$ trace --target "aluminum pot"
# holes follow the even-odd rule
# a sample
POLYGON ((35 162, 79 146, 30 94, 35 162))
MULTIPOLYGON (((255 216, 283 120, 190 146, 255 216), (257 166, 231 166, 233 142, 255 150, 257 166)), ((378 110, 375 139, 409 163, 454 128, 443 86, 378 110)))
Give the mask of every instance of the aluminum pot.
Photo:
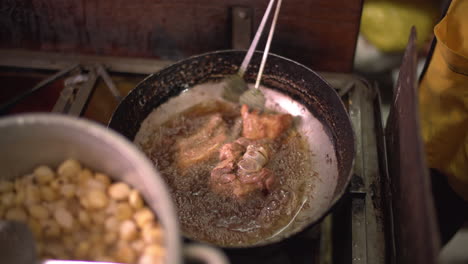
MULTIPOLYGON (((105 173, 117 180, 125 181, 140 191, 147 203, 156 214, 164 232, 164 245, 166 252, 164 263, 181 263, 184 255, 186 259, 202 260, 211 263, 227 263, 225 257, 213 249, 199 244, 182 247, 179 228, 175 210, 165 183, 149 161, 134 145, 118 134, 96 123, 82 119, 56 114, 44 113, 42 114, 26 114, 7 117, 0 120, 0 167, 2 171, 0 179, 11 179, 31 172, 36 166, 44 164, 51 166, 58 166, 64 159, 71 158, 78 160, 85 166, 93 170, 105 173)), ((4 262, 0 256, 0 263, 4 262)))

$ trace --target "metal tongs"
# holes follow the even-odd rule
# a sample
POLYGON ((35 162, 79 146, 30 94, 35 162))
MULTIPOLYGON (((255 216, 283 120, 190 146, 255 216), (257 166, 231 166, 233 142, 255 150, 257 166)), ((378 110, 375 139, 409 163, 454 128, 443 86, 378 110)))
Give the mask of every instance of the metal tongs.
POLYGON ((241 65, 237 73, 226 78, 226 82, 223 93, 223 97, 228 100, 235 102, 239 101, 240 104, 246 104, 250 107, 252 107, 263 110, 265 102, 265 97, 259 88, 260 82, 266 62, 278 17, 281 6, 282 0, 277 0, 277 3, 266 44, 263 53, 263 55, 259 70, 255 84, 254 89, 249 89, 243 77, 252 58, 255 50, 262 34, 275 0, 270 0, 269 4, 264 14, 253 40, 241 65))

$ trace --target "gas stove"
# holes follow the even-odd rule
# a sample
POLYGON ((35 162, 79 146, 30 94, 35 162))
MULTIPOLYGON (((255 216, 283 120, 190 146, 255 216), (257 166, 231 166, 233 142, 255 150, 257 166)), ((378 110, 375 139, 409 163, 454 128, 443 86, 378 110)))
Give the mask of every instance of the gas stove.
MULTIPOLYGON (((389 205, 384 198, 382 183, 387 179, 385 151, 380 108, 380 96, 376 86, 355 75, 321 72, 320 75, 334 87, 347 107, 356 134, 356 156, 352 179, 348 191, 343 199, 321 223, 293 237, 273 246, 249 250, 224 250, 232 263, 261 263, 310 264, 315 263, 324 264, 335 263, 372 264, 387 263, 390 255, 394 252, 389 205)), ((119 101, 148 74, 155 72, 170 64, 171 61, 109 57, 79 56, 12 50, 0 51, 0 79, 4 87, 0 96, 0 113, 4 115, 25 112, 49 111, 84 117, 106 125, 119 101)))

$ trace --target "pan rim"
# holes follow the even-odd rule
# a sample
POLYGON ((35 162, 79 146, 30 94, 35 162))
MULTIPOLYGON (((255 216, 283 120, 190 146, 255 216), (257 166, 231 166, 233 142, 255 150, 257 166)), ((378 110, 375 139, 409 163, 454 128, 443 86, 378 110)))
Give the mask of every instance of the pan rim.
MULTIPOLYGON (((330 89, 333 96, 339 99, 339 107, 346 113, 347 119, 346 124, 348 122, 351 134, 347 135, 353 143, 350 153, 352 157, 349 166, 348 174, 342 176, 345 177, 342 189, 338 192, 334 193, 334 197, 331 201, 327 209, 318 217, 312 222, 305 224, 303 228, 299 228, 296 232, 292 232, 287 236, 278 241, 272 241, 264 243, 242 246, 243 245, 229 246, 221 246, 214 244, 196 240, 193 240, 184 236, 185 239, 213 245, 225 249, 233 250, 252 249, 265 247, 279 244, 288 239, 298 234, 319 224, 337 205, 346 195, 354 172, 354 168, 356 161, 356 137, 354 128, 348 112, 343 101, 338 94, 326 80, 319 74, 305 65, 291 59, 273 53, 269 53, 269 57, 275 57, 275 58, 298 66, 311 73, 322 82, 330 89)), ((136 92, 137 88, 152 78, 175 66, 180 65, 189 61, 208 56, 229 54, 233 54, 241 52, 245 53, 247 50, 224 49, 226 50, 217 50, 194 55, 177 61, 172 64, 165 67, 157 72, 150 74, 141 81, 124 97, 116 108, 117 110, 128 96, 133 96, 132 93, 136 92)), ((116 111, 114 111, 107 125, 110 127, 116 113, 116 111)), ((263 54, 263 52, 257 50, 253 54, 263 54)), ((336 139, 332 140, 336 143, 336 139)), ((336 148, 334 152, 338 152, 336 148)))

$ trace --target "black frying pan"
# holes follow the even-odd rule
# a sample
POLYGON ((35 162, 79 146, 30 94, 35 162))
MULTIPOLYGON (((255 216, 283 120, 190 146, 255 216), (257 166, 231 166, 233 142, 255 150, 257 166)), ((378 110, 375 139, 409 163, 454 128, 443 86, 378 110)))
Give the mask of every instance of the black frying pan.
MULTIPOLYGON (((293 222, 277 235, 254 245, 245 245, 245 247, 270 244, 291 236, 320 221, 343 195, 350 180, 355 154, 354 135, 349 117, 341 100, 335 91, 318 75, 307 67, 285 58, 271 54, 268 59, 262 79, 262 85, 269 88, 264 90, 267 100, 267 107, 282 112, 286 112, 299 117, 301 121, 298 128, 306 137, 313 154, 314 169, 318 176, 313 188, 303 202, 306 206, 296 216, 293 222)), ((244 57, 245 52, 235 51, 219 51, 192 57, 174 64, 148 77, 135 88, 128 95, 119 105, 110 122, 109 127, 118 131, 131 140, 135 140, 142 124, 149 114, 155 109, 163 105, 173 113, 182 110, 176 108, 188 102, 171 103, 183 97, 178 95, 196 85, 220 80, 227 75, 235 74, 244 57)), ((244 77, 248 83, 254 83, 262 53, 256 53, 244 77)), ((161 114, 163 119, 168 113, 162 110, 161 114)))

